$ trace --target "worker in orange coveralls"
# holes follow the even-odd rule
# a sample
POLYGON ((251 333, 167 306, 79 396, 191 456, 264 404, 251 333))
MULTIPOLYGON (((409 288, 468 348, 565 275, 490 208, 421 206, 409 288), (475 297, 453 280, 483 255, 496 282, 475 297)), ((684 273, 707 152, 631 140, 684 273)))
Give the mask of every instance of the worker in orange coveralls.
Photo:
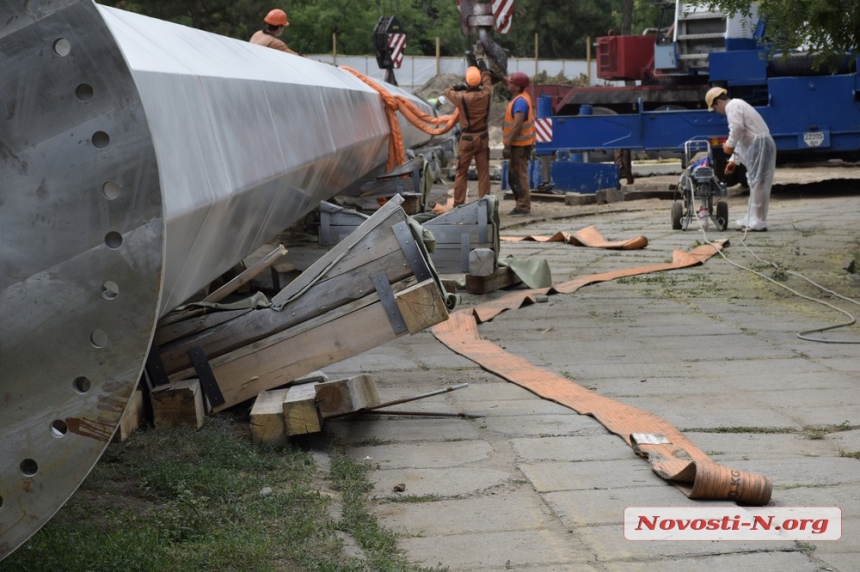
POLYGON ((530 214, 531 204, 528 165, 536 138, 534 124, 534 109, 530 97, 526 91, 530 84, 530 78, 523 72, 516 72, 505 78, 508 90, 513 97, 506 109, 503 127, 503 138, 504 144, 503 157, 509 160, 508 180, 517 205, 509 214, 514 215, 530 214))
POLYGON ((492 82, 490 74, 486 68, 482 70, 471 65, 466 72, 466 85, 448 87, 444 92, 448 100, 458 109, 461 132, 458 150, 458 160, 454 188, 454 207, 465 204, 468 188, 468 173, 473 157, 475 162, 478 179, 478 197, 482 198, 490 194, 488 122, 492 92, 492 82))
POLYGON ((281 40, 277 38, 283 31, 285 27, 289 25, 286 14, 283 10, 277 9, 273 9, 265 17, 266 28, 255 32, 249 41, 250 43, 297 55, 297 53, 287 47, 287 45, 281 40))

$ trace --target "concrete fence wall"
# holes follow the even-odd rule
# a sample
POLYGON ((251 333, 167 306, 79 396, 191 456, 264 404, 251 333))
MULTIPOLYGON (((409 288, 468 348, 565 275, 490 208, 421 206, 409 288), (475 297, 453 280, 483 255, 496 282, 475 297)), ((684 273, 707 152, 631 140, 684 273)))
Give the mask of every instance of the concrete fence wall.
MULTIPOLYGON (((402 67, 393 71, 399 87, 413 93, 438 74, 449 74, 464 75, 467 65, 464 58, 448 57, 438 58, 431 56, 404 56, 402 67)), ((530 76, 543 71, 551 77, 561 74, 570 79, 588 75, 588 62, 584 60, 537 60, 526 58, 511 58, 508 62, 508 72, 522 71, 530 76)), ((374 56, 334 56, 330 54, 312 54, 305 57, 334 65, 350 67, 380 82, 384 81, 385 71, 379 68, 374 56)), ((597 62, 591 61, 591 85, 602 85, 610 83, 597 79, 597 62)))

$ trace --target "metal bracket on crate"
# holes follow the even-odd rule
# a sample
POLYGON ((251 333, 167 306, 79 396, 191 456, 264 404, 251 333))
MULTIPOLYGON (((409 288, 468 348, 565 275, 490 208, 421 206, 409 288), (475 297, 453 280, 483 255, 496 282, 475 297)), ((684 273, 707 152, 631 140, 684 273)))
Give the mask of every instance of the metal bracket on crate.
POLYGON ((201 387, 211 407, 216 407, 225 403, 225 400, 207 358, 204 353, 201 347, 194 347, 187 351, 199 379, 201 387))
POLYGON ((381 272, 374 274, 371 278, 383 307, 385 310, 392 328, 395 334, 399 334, 408 330, 404 319, 397 305, 395 296, 385 272, 381 272))
POLYGON ((416 279, 420 282, 432 278, 428 264, 419 247, 416 239, 411 231, 407 222, 402 221, 392 226, 395 235, 410 267, 416 279))

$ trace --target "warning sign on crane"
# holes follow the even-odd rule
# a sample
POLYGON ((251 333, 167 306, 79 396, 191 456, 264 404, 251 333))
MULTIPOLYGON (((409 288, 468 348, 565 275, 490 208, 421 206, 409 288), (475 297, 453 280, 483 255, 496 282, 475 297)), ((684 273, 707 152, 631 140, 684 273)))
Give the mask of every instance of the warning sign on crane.
POLYGON ((397 85, 393 70, 401 67, 406 40, 406 34, 396 16, 387 17, 381 16, 374 30, 373 39, 377 62, 380 68, 386 70, 385 81, 393 85, 397 85))
POLYGON ((494 26, 496 31, 503 34, 507 34, 511 27, 513 7, 513 0, 493 0, 492 4, 492 8, 494 19, 494 26))

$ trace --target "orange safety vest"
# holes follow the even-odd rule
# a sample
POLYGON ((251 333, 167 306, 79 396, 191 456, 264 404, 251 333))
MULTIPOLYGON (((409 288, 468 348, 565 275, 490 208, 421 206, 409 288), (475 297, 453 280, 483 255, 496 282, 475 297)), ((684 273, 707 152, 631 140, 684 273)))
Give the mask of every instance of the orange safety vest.
POLYGON ((530 98, 528 94, 524 92, 513 99, 507 106, 503 126, 503 132, 505 140, 509 140, 510 135, 514 125, 514 118, 512 113, 513 105, 517 98, 525 98, 529 108, 528 118, 523 122, 521 130, 516 140, 509 142, 513 146, 522 146, 535 145, 536 139, 534 125, 534 119, 533 106, 530 98))

